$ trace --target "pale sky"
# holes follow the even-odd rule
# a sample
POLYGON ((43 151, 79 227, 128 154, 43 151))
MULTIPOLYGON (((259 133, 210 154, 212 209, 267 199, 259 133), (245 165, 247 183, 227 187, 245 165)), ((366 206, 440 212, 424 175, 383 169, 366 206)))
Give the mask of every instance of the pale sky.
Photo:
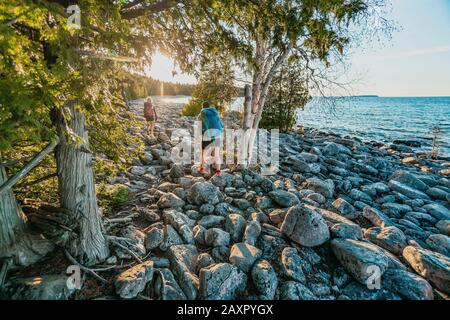
MULTIPOLYGON (((394 19, 402 29, 394 33, 391 41, 385 40, 382 46, 368 44, 361 49, 354 50, 349 60, 351 65, 346 78, 351 79, 356 78, 360 79, 353 87, 353 93, 358 94, 374 94, 382 96, 450 96, 450 0, 391 0, 393 9, 390 18, 394 19)), ((179 72, 176 76, 172 77, 173 60, 158 53, 154 58, 151 68, 147 68, 147 74, 158 79, 175 82, 196 82, 194 77, 179 72)))

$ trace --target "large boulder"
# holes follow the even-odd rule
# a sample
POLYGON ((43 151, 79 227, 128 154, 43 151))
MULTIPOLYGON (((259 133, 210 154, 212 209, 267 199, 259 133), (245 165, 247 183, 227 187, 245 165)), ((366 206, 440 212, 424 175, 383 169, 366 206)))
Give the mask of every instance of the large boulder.
POLYGON ((416 272, 431 282, 439 289, 447 293, 450 293, 450 258, 438 253, 418 247, 412 246, 407 246, 403 251, 403 257, 416 272))
POLYGON ((174 245, 169 248, 167 255, 170 262, 171 269, 184 293, 189 300, 193 300, 197 297, 198 291, 198 278, 196 274, 196 265, 198 257, 198 253, 197 248, 193 245, 174 245))
POLYGON ((395 181, 416 190, 424 192, 428 189, 428 187, 425 183, 409 172, 404 170, 398 170, 391 176, 389 180, 391 181, 395 181))
POLYGON ((122 272, 116 277, 114 284, 117 292, 121 298, 128 299, 135 298, 138 294, 144 290, 146 286, 153 278, 154 267, 153 266, 153 261, 146 261, 122 272))
POLYGON ((68 300, 76 290, 75 286, 70 288, 67 284, 69 279, 66 275, 44 275, 39 277, 34 277, 22 279, 16 279, 6 284, 4 288, 6 294, 13 300, 68 300))
POLYGON ((367 281, 372 275, 375 269, 374 266, 378 267, 380 277, 387 269, 389 265, 389 259, 380 248, 375 245, 368 242, 365 242, 348 239, 333 239, 331 242, 331 247, 334 254, 344 267, 356 280, 365 285, 367 281))
POLYGON ((363 210, 363 214, 362 215, 374 225, 380 227, 385 227, 392 226, 394 225, 392 221, 386 214, 375 208, 369 206, 365 206, 363 210))
POLYGON ((450 220, 441 220, 437 222, 435 226, 439 231, 440 233, 445 235, 450 236, 450 220))
POLYGON ((237 267, 227 263, 219 263, 200 270, 200 298, 207 300, 234 300, 238 294, 242 293, 245 291, 247 284, 247 277, 244 272, 240 271, 237 267))
POLYGON ((163 300, 186 300, 186 296, 182 290, 179 286, 173 274, 169 269, 165 268, 156 269, 154 273, 154 279, 155 279, 153 287, 153 295, 157 298, 163 300))
POLYGON ((306 188, 307 188, 316 192, 323 195, 323 196, 327 198, 331 198, 333 196, 335 188, 334 182, 330 179, 324 180, 326 181, 316 178, 310 178, 306 180, 306 188))
POLYGON ((283 283, 280 290, 281 294, 281 300, 318 300, 318 298, 304 285, 298 282, 294 281, 288 281, 283 283))
POLYGON ((249 272, 256 260, 260 258, 262 254, 261 250, 249 244, 245 243, 236 243, 231 247, 229 261, 240 269, 245 272, 249 272))
POLYGON ((359 212, 357 212, 355 208, 352 205, 342 198, 337 198, 332 204, 333 207, 343 216, 349 219, 354 219, 358 217, 359 216, 359 212))
POLYGON ((435 251, 447 256, 448 257, 450 257, 450 237, 447 236, 442 234, 432 234, 425 241, 433 251, 435 251))
POLYGON ((438 203, 430 203, 432 204, 427 204, 422 207, 432 216, 439 220, 450 220, 450 210, 448 209, 444 206, 438 203))
POLYGON ((194 204, 201 205, 205 203, 209 203, 214 205, 220 202, 219 193, 216 186, 211 183, 207 182, 195 182, 192 186, 189 191, 189 198, 194 204))
POLYGON ((374 227, 367 229, 364 233, 364 237, 370 241, 387 250, 391 252, 396 255, 401 255, 404 249, 407 245, 407 238, 401 230, 393 226, 388 227, 374 227))
POLYGON ((288 208, 299 203, 299 200, 295 194, 282 190, 277 189, 273 191, 269 192, 269 197, 276 203, 282 207, 288 208))
POLYGON ((226 219, 225 224, 225 229, 230 235, 232 241, 235 242, 241 242, 244 232, 246 225, 246 220, 241 215, 237 214, 229 214, 226 219))
POLYGON ((423 192, 413 188, 411 186, 407 185, 395 180, 391 180, 388 184, 391 189, 400 193, 412 199, 417 199, 430 200, 429 196, 423 192))
POLYGON ((302 266, 305 262, 298 254, 297 250, 291 247, 287 247, 283 249, 281 256, 281 271, 284 276, 295 281, 305 283, 306 279, 303 271, 302 266))
POLYGON ((315 211, 302 205, 297 205, 289 209, 281 226, 281 232, 287 236, 292 240, 304 246, 311 247, 320 245, 330 239, 330 233, 328 227, 323 217, 315 211))
POLYGON ((251 271, 252 280, 255 287, 259 294, 265 299, 272 300, 274 299, 278 282, 277 276, 274 269, 268 261, 264 260, 259 260, 261 261, 256 262, 253 267, 251 271))
POLYGON ((400 270, 387 270, 383 275, 381 281, 381 286, 391 291, 395 292, 401 296, 409 300, 434 300, 433 289, 431 286, 426 280, 419 276, 413 273, 409 272, 405 270, 400 270))

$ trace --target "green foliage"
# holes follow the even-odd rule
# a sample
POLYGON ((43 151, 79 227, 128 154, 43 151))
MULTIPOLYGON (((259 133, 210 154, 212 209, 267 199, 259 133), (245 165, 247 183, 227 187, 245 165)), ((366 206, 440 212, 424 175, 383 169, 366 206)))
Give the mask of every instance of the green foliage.
POLYGON ((182 114, 186 116, 197 116, 200 112, 203 101, 208 101, 217 108, 218 112, 223 112, 235 97, 239 95, 240 91, 234 84, 234 72, 228 59, 222 59, 216 58, 203 65, 200 71, 197 84, 195 86, 192 92, 192 97, 182 110, 182 114))
POLYGON ((100 206, 103 208, 106 214, 112 213, 116 209, 120 207, 128 202, 132 199, 132 193, 125 187, 120 186, 116 185, 111 185, 103 183, 97 185, 97 194, 100 206))
POLYGON ((267 129, 278 129, 281 131, 289 131, 294 126, 296 119, 296 113, 298 109, 303 109, 310 98, 308 88, 308 82, 304 72, 301 67, 297 62, 292 62, 279 69, 270 86, 265 108, 262 115, 260 126, 267 129))

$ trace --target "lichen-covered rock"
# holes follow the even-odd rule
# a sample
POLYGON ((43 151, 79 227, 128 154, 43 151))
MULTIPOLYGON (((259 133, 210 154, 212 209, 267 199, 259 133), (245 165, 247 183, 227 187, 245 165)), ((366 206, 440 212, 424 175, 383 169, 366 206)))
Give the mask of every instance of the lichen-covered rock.
POLYGON ((393 223, 389 217, 385 214, 379 210, 369 206, 365 206, 363 210, 363 216, 371 222, 374 226, 383 227, 393 226, 393 223))
POLYGON ((161 208, 177 208, 182 207, 185 203, 184 201, 174 194, 172 193, 166 193, 160 197, 157 203, 158 207, 161 208))
POLYGON ((147 284, 152 280, 153 276, 154 269, 152 261, 147 261, 124 271, 117 276, 114 282, 117 294, 122 298, 127 299, 135 298, 138 294, 144 290, 147 284))
POLYGON ((207 300, 232 300, 236 299, 237 295, 245 291, 247 284, 247 276, 235 266, 227 263, 219 263, 200 270, 200 298, 207 300))
POLYGON ((66 275, 44 275, 39 277, 34 277, 22 279, 16 279, 5 285, 5 290, 11 298, 13 300, 68 300, 76 290, 75 286, 70 288, 67 284, 69 279, 66 275))
POLYGON ((383 275, 381 281, 381 286, 386 289, 396 293, 405 298, 409 300, 434 300, 433 289, 431 286, 426 280, 419 276, 405 270, 396 270, 387 270, 383 275))
POLYGON ((284 208, 290 207, 299 203, 299 200, 296 195, 290 192, 278 189, 273 191, 269 192, 269 197, 276 203, 282 207, 286 207, 284 208))
POLYGON ((255 245, 260 234, 261 234, 261 229, 262 231, 259 221, 253 220, 248 222, 244 232, 243 241, 251 245, 255 245))
POLYGON ((302 267, 307 262, 300 258, 296 249, 291 247, 287 247, 283 249, 281 256, 281 271, 284 276, 290 279, 300 282, 305 283, 306 279, 302 267))
POLYGON ((170 270, 166 268, 156 269, 154 273, 154 280, 155 278, 153 289, 153 295, 157 298, 163 300, 186 300, 186 296, 182 290, 177 283, 173 274, 170 270))
POLYGON ((389 259, 379 247, 368 242, 365 242, 348 239, 333 239, 331 242, 331 249, 337 258, 348 272, 357 280, 364 285, 373 272, 371 268, 377 267, 381 276, 386 271, 389 265, 389 259))
POLYGON ((230 235, 232 241, 235 242, 241 242, 246 227, 246 223, 245 218, 238 214, 229 214, 226 219, 225 224, 225 229, 230 235))
POLYGON ((281 227, 281 232, 287 236, 292 240, 304 246, 311 247, 320 245, 330 239, 330 233, 328 227, 322 216, 315 211, 302 205, 298 205, 290 208, 288 211, 281 227))
POLYGON ((335 187, 334 182, 330 179, 328 179, 324 181, 317 178, 310 178, 306 180, 306 188, 313 190, 313 191, 323 195, 326 198, 330 198, 333 196, 335 187))
POLYGON ((188 198, 195 204, 200 205, 207 203, 214 205, 220 202, 219 193, 216 187, 212 183, 206 182, 195 182, 189 190, 189 194, 188 198))
POLYGON ((192 300, 196 298, 198 293, 198 278, 196 274, 196 266, 198 255, 197 248, 193 245, 174 245, 169 248, 167 255, 171 265, 171 269, 173 272, 179 284, 187 298, 187 299, 192 300))
POLYGON ((342 198, 337 198, 332 204, 333 207, 343 216, 349 219, 353 219, 358 218, 359 214, 354 207, 345 200, 342 198))
POLYGON ((219 228, 211 228, 206 231, 205 236, 205 243, 206 245, 215 247, 222 246, 228 246, 230 242, 230 234, 227 232, 219 228))
POLYGON ((298 282, 292 281, 288 281, 283 283, 280 290, 281 292, 281 300, 318 300, 318 298, 304 285, 298 282))
POLYGON ((268 261, 264 260, 260 260, 255 263, 251 271, 252 279, 256 289, 263 299, 273 300, 275 295, 278 282, 277 276, 274 269, 268 261))
POLYGON ((237 266, 240 269, 245 272, 249 272, 256 260, 260 258, 262 253, 260 249, 246 243, 236 243, 231 247, 229 260, 232 264, 237 266))
POLYGON ((364 237, 372 242, 396 255, 401 255, 404 249, 407 245, 407 238, 401 230, 393 226, 381 228, 379 227, 374 227, 367 229, 364 233, 364 237))
POLYGON ((450 293, 450 258, 439 253, 413 246, 407 246, 403 251, 403 257, 416 272, 431 282, 439 289, 447 293, 450 293))

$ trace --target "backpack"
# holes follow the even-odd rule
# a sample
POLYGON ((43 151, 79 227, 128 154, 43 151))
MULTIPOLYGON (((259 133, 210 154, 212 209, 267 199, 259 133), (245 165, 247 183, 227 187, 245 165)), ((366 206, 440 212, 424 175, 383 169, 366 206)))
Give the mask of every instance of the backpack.
POLYGON ((152 104, 153 103, 145 102, 144 105, 144 116, 154 116, 155 112, 154 108, 152 104))
POLYGON ((210 108, 205 108, 201 110, 202 116, 202 131, 204 134, 207 130, 207 136, 212 139, 221 137, 222 133, 223 126, 218 113, 216 109, 213 107, 208 107, 210 108))

